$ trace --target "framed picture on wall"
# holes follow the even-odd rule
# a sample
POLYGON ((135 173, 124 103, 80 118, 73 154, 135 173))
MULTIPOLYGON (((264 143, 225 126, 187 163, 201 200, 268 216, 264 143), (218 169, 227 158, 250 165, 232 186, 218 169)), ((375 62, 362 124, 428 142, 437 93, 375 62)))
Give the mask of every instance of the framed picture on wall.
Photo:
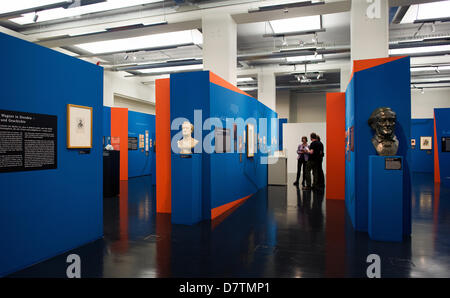
POLYGON ((246 132, 247 139, 246 144, 247 142, 247 157, 253 157, 255 153, 255 129, 253 124, 247 124, 247 134, 246 132))
POLYGON ((421 136, 420 139, 420 149, 423 150, 432 150, 432 137, 430 136, 421 136))
POLYGON ((92 148, 93 121, 93 111, 92 107, 88 107, 76 105, 68 104, 67 107, 67 146, 69 149, 88 148, 92 148))

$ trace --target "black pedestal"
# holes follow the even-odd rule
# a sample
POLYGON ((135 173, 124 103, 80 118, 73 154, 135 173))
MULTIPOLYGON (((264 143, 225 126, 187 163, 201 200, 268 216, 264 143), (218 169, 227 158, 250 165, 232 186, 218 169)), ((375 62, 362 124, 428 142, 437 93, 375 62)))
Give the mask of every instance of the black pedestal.
POLYGON ((106 149, 103 153, 103 197, 113 197, 119 195, 120 185, 120 151, 106 151, 106 149))

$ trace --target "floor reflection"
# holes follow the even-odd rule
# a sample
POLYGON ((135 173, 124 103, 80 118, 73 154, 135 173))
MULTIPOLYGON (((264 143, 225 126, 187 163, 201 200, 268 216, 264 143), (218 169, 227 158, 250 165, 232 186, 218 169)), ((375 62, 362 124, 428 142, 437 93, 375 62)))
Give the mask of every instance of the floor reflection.
POLYGON ((71 253, 79 254, 82 261, 82 277, 330 277, 365 277, 367 266, 366 259, 369 254, 378 254, 382 259, 382 277, 450 277, 450 189, 434 184, 432 174, 414 174, 412 198, 413 236, 402 243, 390 243, 371 241, 366 233, 355 232, 346 214, 343 200, 325 200, 324 191, 303 191, 292 186, 294 176, 289 176, 289 186, 272 186, 262 189, 222 220, 214 223, 205 222, 192 226, 172 225, 168 214, 156 214, 155 192, 150 176, 136 178, 121 182, 121 194, 117 198, 104 198, 104 238, 11 275, 11 277, 64 277, 67 266, 65 258, 71 253))

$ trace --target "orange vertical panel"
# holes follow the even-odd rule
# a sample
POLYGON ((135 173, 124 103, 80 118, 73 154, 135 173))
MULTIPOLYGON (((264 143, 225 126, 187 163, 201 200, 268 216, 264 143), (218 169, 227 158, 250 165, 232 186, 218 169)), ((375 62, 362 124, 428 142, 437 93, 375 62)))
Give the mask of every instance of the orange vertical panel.
POLYGON ((434 144, 433 148, 434 146, 433 152, 434 150, 434 181, 435 183, 439 183, 441 182, 440 175, 439 158, 438 147, 437 138, 437 134, 436 119, 434 115, 434 144))
POLYGON ((156 197, 157 213, 171 213, 171 144, 170 121, 170 79, 158 79, 155 84, 156 88, 156 102, 155 109, 156 113, 155 122, 156 144, 156 197))
POLYGON ((345 93, 338 92, 340 93, 327 93, 326 100, 326 133, 327 137, 326 152, 327 156, 326 161, 326 199, 345 199, 345 93))
POLYGON ((128 108, 111 108, 111 137, 120 137, 120 180, 128 180, 128 108))

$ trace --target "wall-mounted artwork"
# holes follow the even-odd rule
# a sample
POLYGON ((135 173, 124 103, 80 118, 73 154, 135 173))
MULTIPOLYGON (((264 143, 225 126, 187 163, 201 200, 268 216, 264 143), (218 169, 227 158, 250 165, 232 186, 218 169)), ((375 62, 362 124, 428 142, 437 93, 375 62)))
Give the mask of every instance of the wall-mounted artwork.
POLYGON ((247 135, 247 142, 246 140, 247 146, 247 157, 253 157, 255 153, 255 129, 253 124, 248 124, 247 127, 247 132, 246 137, 247 135))
POLYGON ((420 139, 420 149, 423 150, 432 150, 432 137, 430 136, 421 136, 420 139))
POLYGON ((145 148, 145 138, 144 134, 139 134, 139 149, 141 149, 145 148))
POLYGON ((93 114, 92 107, 88 107, 69 104, 67 107, 67 147, 71 149, 76 148, 92 148, 93 118, 93 114))
POLYGON ((231 152, 231 146, 230 129, 226 129, 218 127, 216 127, 215 130, 215 152, 218 153, 222 153, 231 152))

